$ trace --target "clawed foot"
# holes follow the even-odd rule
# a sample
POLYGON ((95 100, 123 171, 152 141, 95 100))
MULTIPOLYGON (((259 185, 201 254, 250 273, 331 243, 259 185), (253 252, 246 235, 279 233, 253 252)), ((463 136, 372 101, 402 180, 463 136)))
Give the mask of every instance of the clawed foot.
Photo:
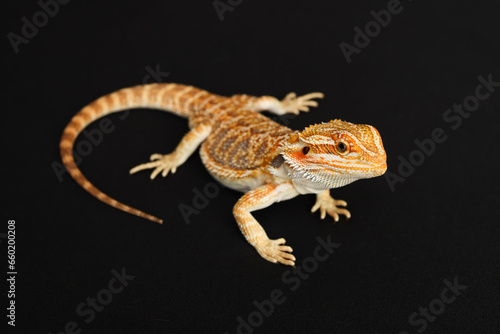
POLYGON ((291 266, 295 266, 295 262, 296 258, 290 253, 294 250, 291 247, 284 245, 286 241, 284 238, 279 238, 281 239, 273 240, 269 239, 255 246, 260 255, 265 259, 271 262, 276 263, 278 262, 282 264, 291 266))
POLYGON ((282 109, 287 113, 299 114, 300 111, 307 112, 309 111, 309 107, 318 107, 318 102, 311 99, 320 98, 324 97, 323 93, 317 92, 308 94, 298 97, 292 92, 287 95, 281 102, 282 109))
POLYGON ((321 219, 325 219, 327 213, 334 218, 335 224, 339 219, 339 215, 345 215, 348 220, 351 216, 350 212, 346 209, 337 207, 340 206, 347 206, 346 202, 342 200, 337 200, 333 199, 330 195, 327 196, 318 196, 317 200, 314 206, 312 207, 311 212, 314 212, 320 209, 321 219))
POLYGON ((152 154, 150 158, 151 162, 147 163, 141 164, 131 169, 129 173, 132 174, 142 170, 155 168, 151 174, 150 178, 153 179, 161 172, 163 177, 166 177, 169 172, 175 173, 176 169, 179 165, 177 159, 173 153, 165 155, 159 154, 152 154))

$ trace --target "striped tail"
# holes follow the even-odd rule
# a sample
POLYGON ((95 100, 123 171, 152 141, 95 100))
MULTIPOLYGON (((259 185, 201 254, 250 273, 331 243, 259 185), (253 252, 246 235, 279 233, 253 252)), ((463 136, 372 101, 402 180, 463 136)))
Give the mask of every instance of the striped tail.
POLYGON ((105 194, 93 185, 81 172, 74 160, 73 149, 75 141, 79 133, 92 122, 109 114, 132 108, 151 108, 169 111, 183 117, 189 117, 196 103, 203 97, 207 97, 212 94, 194 87, 177 84, 149 84, 122 89, 102 97, 87 105, 74 116, 64 130, 60 143, 60 151, 62 160, 69 173, 77 183, 92 195, 101 201, 113 207, 146 219, 162 224, 163 220, 119 202, 105 194))

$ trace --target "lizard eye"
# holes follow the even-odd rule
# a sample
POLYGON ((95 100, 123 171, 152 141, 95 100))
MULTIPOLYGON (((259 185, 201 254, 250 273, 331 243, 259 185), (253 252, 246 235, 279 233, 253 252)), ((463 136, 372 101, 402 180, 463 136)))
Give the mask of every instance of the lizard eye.
POLYGON ((304 146, 306 147, 303 147, 302 151, 305 156, 310 150, 310 148, 308 146, 304 146))
POLYGON ((348 148, 346 144, 342 142, 338 142, 336 146, 336 149, 338 153, 342 154, 346 153, 348 148))

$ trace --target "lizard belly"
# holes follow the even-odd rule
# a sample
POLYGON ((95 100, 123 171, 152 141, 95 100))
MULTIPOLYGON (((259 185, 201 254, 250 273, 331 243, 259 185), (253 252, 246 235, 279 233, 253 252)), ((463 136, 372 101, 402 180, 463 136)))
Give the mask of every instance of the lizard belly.
POLYGON ((219 182, 226 187, 235 190, 242 192, 246 192, 253 189, 263 185, 267 183, 267 177, 263 174, 261 174, 256 177, 239 178, 231 179, 225 177, 220 175, 216 175, 214 172, 209 171, 212 176, 219 182))

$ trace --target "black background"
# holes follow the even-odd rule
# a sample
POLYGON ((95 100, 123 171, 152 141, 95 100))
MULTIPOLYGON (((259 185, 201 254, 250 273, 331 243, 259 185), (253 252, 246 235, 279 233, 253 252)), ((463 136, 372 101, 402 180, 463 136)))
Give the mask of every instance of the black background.
MULTIPOLYGON (((387 0, 350 2, 278 1, 269 2, 243 1, 224 13, 221 21, 211 1, 122 2, 72 1, 59 7, 59 12, 15 53, 6 36, 2 53, 6 86, 3 90, 2 137, 2 230, 5 234, 8 219, 16 220, 17 234, 16 331, 22 333, 61 333, 68 322, 75 321, 82 333, 237 333, 238 317, 246 319, 257 309, 252 302, 267 300, 274 289, 281 289, 286 299, 254 332, 259 333, 416 333, 425 326, 409 324, 409 316, 439 297, 447 279, 469 287, 428 324, 424 333, 496 333, 499 327, 500 265, 499 176, 499 87, 455 130, 443 118, 445 111, 474 93, 480 75, 500 82, 500 62, 498 6, 495 1, 401 1, 402 11, 348 63, 339 46, 342 41, 353 45, 355 30, 373 19, 369 12, 387 8, 387 0), (302 196, 254 213, 271 238, 285 237, 299 263, 312 255, 320 237, 342 245, 297 285, 281 278, 290 268, 264 261, 240 234, 231 211, 240 194, 225 188, 186 224, 178 205, 192 205, 195 189, 201 190, 212 181, 196 153, 173 175, 150 182, 148 173, 129 176, 128 169, 147 160, 151 153, 170 153, 188 129, 186 120, 164 113, 146 109, 110 117, 115 126, 81 163, 82 172, 100 189, 119 200, 165 219, 161 226, 108 207, 85 192, 65 173, 59 181, 52 164, 59 161, 58 142, 65 125, 80 108, 98 97, 121 88, 142 83, 156 66, 169 75, 160 80, 189 84, 223 95, 242 93, 283 97, 291 91, 301 94, 322 90, 326 97, 308 113, 277 120, 295 129, 335 118, 374 125, 382 135, 388 156, 389 172, 398 174, 399 157, 407 158, 417 147, 414 141, 429 138, 434 128, 442 128, 448 138, 392 192, 385 177, 365 180, 331 192, 333 196, 347 201, 353 217, 347 224, 344 217, 334 226, 331 218, 324 221, 309 212, 315 197, 302 196), (91 321, 75 312, 78 305, 107 287, 114 269, 136 277, 91 321)), ((9 32, 21 34, 23 15, 30 19, 41 7, 34 1, 17 1, 4 12, 4 37, 9 32)), ((6 292, 2 292, 2 311, 7 307, 6 292)), ((6 254, 6 240, 2 238, 2 254, 6 254)))

